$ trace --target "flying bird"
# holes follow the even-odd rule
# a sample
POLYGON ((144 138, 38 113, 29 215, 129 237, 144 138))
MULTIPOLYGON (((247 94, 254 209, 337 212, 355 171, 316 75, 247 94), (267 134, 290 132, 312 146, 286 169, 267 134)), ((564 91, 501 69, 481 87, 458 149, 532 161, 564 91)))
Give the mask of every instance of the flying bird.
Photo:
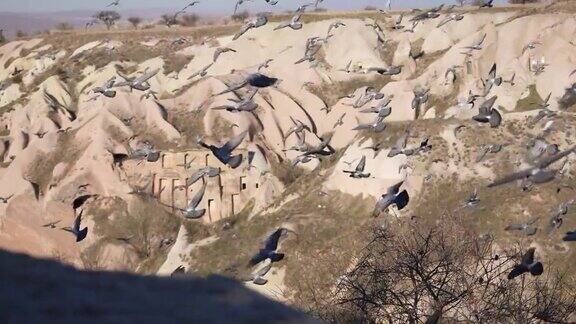
POLYGON ((229 88, 216 94, 213 96, 218 96, 226 93, 235 91, 240 89, 246 86, 250 86, 258 88, 264 88, 276 85, 282 80, 273 77, 269 77, 263 74, 259 73, 254 73, 249 75, 241 82, 235 85, 229 86, 229 88))
POLYGON ((521 223, 514 223, 507 226, 506 226, 505 230, 508 231, 519 231, 523 232, 524 235, 529 236, 535 235, 537 231, 537 227, 533 226, 539 219, 539 217, 535 217, 531 219, 530 219, 525 222, 521 223))
POLYGON ((144 73, 140 76, 132 79, 125 76, 117 72, 119 76, 123 78, 125 81, 116 84, 115 87, 119 87, 128 86, 130 90, 135 89, 141 91, 145 91, 150 89, 150 84, 147 82, 158 73, 161 69, 157 69, 144 73))
POLYGON ((112 2, 105 7, 107 7, 118 6, 120 2, 120 0, 116 0, 112 2))
POLYGON ((297 13, 296 15, 292 17, 289 21, 282 22, 278 24, 278 26, 274 28, 274 30, 278 30, 283 29, 289 27, 294 30, 298 30, 302 29, 303 25, 300 21, 302 13, 297 13))
POLYGON ((501 125, 502 117, 499 111, 492 107, 497 99, 497 96, 493 96, 493 97, 485 101, 479 108, 479 113, 471 118, 477 122, 484 123, 489 123, 492 128, 495 128, 501 125))
POLYGON ((391 205, 396 205, 399 211, 406 207, 409 201, 409 196, 407 190, 399 191, 401 186, 403 185, 404 181, 400 181, 400 182, 388 188, 387 192, 380 197, 377 202, 373 214, 374 218, 378 216, 391 205))
POLYGON ((92 89, 93 94, 94 93, 99 93, 109 98, 114 98, 116 95, 116 91, 112 89, 114 86, 115 81, 116 77, 114 76, 108 80, 102 87, 96 87, 92 89))
POLYGON ((185 209, 181 209, 181 210, 184 214, 185 217, 189 219, 196 219, 200 218, 205 214, 206 210, 204 209, 198 209, 198 205, 199 205, 204 196, 207 184, 204 182, 201 188, 196 194, 190 201, 185 209))
POLYGON ((285 236, 289 232, 293 232, 285 227, 280 227, 270 234, 266 239, 263 246, 250 260, 249 265, 254 266, 268 259, 272 262, 278 262, 284 258, 284 253, 277 253, 279 243, 281 238, 285 236))
POLYGON ((246 135, 247 135, 248 131, 245 131, 232 138, 222 146, 220 147, 213 145, 209 145, 205 143, 198 139, 198 144, 205 148, 210 149, 215 157, 224 164, 228 165, 234 169, 238 167, 242 162, 243 154, 232 155, 232 153, 242 142, 246 135))
POLYGON ((72 226, 70 227, 66 227, 62 228, 62 230, 67 231, 75 235, 76 239, 76 242, 80 242, 80 241, 84 240, 87 235, 88 229, 87 227, 80 229, 82 215, 84 210, 80 210, 82 211, 76 216, 72 226))
POLYGON ((348 173, 349 177, 357 179, 370 177, 370 173, 364 173, 364 171, 366 163, 366 157, 364 156, 363 155, 359 162, 354 171, 343 170, 344 173, 348 173))
POLYGON ((513 269, 508 275, 509 280, 513 279, 525 273, 529 273, 533 276, 539 276, 544 272, 544 268, 541 262, 536 262, 534 256, 535 252, 535 248, 532 247, 524 254, 522 258, 520 263, 515 265, 513 269))
POLYGON ((526 180, 537 184, 549 182, 555 178, 557 171, 551 170, 547 170, 548 166, 572 153, 576 147, 574 146, 553 156, 545 158, 540 161, 534 166, 504 177, 495 181, 488 185, 488 187, 494 187, 518 180, 526 180))
POLYGON ((233 40, 236 40, 249 30, 261 27, 267 24, 268 20, 266 16, 262 15, 259 15, 247 21, 247 22, 240 30, 240 31, 233 36, 233 40))
POLYGON ((213 62, 215 63, 221 54, 229 52, 233 52, 236 53, 237 51, 231 48, 227 47, 220 47, 216 49, 213 55, 213 62))

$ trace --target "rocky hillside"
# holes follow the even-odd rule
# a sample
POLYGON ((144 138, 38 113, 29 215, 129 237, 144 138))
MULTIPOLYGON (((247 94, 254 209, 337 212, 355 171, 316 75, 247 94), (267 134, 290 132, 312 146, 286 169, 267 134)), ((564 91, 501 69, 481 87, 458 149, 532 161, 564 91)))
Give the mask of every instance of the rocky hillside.
POLYGON ((417 218, 434 223, 442 216, 465 218, 472 229, 498 238, 499 250, 518 243, 536 247, 544 260, 574 260, 574 244, 561 238, 576 226, 571 207, 562 214, 561 229, 552 220, 560 206, 574 198, 574 156, 570 154, 550 166, 556 179, 542 184, 529 177, 520 187, 512 182, 488 188, 489 184, 511 173, 537 165, 574 145, 576 89, 576 26, 575 9, 568 1, 547 6, 480 9, 468 7, 434 11, 439 17, 421 20, 415 12, 316 13, 303 15, 301 30, 275 28, 290 16, 271 16, 266 24, 234 38, 241 25, 127 31, 57 33, 44 38, 13 41, 0 47, 0 125, 2 129, 0 196, 8 199, 0 208, 0 248, 40 257, 50 257, 87 270, 118 270, 149 274, 169 274, 182 266, 187 274, 218 274, 249 282, 254 268, 246 265, 268 235, 280 227, 291 230, 280 241, 279 251, 286 255, 265 275, 266 285, 246 284, 278 300, 295 301, 310 284, 328 290, 355 261, 373 227, 389 221, 410 222, 417 218), (392 206, 373 218, 375 201, 400 180, 410 199, 406 207, 392 206), (234 137, 242 140, 233 154, 243 156, 240 165, 224 164, 210 150, 208 145, 222 145, 234 137), (72 234, 58 228, 70 225, 81 211, 81 228, 88 227, 87 237, 77 243, 72 234), (278 80, 271 86, 244 86, 243 81, 256 72, 278 80), (527 222, 537 216, 536 233, 511 232, 504 229, 510 224, 527 222), (193 220, 182 211, 195 196, 200 198, 197 208, 206 212, 193 220), (219 174, 188 181, 198 169, 214 167, 219 174), (129 85, 142 75, 149 76, 143 91, 129 85), (229 107, 240 102, 250 103, 254 109, 239 112, 229 107), (149 149, 159 154, 154 158, 141 155, 149 149), (364 167, 351 174, 342 171, 353 171, 363 159, 364 167), (109 95, 93 90, 103 86, 109 95))

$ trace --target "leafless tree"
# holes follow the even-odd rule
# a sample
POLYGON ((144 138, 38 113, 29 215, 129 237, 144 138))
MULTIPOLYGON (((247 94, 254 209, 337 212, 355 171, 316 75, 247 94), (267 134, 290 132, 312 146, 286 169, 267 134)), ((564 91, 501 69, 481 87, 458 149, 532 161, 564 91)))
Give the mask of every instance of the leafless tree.
POLYGON ((161 16, 160 23, 169 27, 173 26, 178 24, 178 21, 177 16, 176 16, 172 14, 165 14, 161 16))
POLYGON ((374 229, 371 239, 352 269, 339 279, 332 291, 311 301, 312 311, 327 321, 343 322, 437 323, 441 318, 464 322, 485 323, 515 322, 534 323, 543 321, 560 323, 568 320, 576 310, 576 297, 573 287, 573 278, 548 269, 542 277, 532 277, 528 274, 510 281, 507 276, 522 255, 522 249, 519 244, 511 250, 499 251, 492 238, 478 235, 457 224, 444 221, 441 226, 424 227, 414 225, 374 229))
POLYGON ((98 20, 105 24, 108 30, 113 26, 121 19, 121 15, 118 12, 107 10, 103 11, 101 11, 97 13, 93 16, 93 18, 98 20))

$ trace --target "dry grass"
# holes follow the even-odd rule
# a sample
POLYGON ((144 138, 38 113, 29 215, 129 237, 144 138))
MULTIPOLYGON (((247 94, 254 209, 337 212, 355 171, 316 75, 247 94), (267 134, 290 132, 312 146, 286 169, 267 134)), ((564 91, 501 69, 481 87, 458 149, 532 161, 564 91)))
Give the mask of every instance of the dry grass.
POLYGON ((89 205, 85 213, 91 217, 95 223, 94 234, 99 237, 97 242, 83 253, 82 258, 88 260, 98 260, 100 253, 100 248, 107 244, 127 244, 135 251, 138 258, 138 264, 132 267, 144 274, 155 273, 164 261, 167 252, 166 247, 161 247, 161 241, 167 239, 175 240, 181 220, 176 216, 168 213, 162 207, 152 200, 138 199, 129 203, 117 197, 108 197, 100 199, 89 205), (128 238, 128 243, 119 242, 118 238, 128 238))
POLYGON ((376 76, 364 77, 359 77, 353 78, 344 82, 332 83, 323 83, 319 85, 315 85, 308 87, 309 91, 320 98, 330 107, 335 105, 339 100, 341 98, 352 93, 357 89, 368 86, 373 87, 379 90, 383 88, 391 79, 387 76, 374 75, 376 76))
POLYGON ((173 72, 178 72, 182 70, 192 59, 192 57, 189 57, 184 55, 172 54, 172 53, 164 57, 164 73, 167 75, 173 72))
POLYGON ((281 242, 281 249, 286 255, 283 260, 275 264, 274 268, 286 267, 287 273, 285 282, 289 290, 281 293, 294 299, 306 298, 303 294, 310 292, 304 285, 313 282, 321 287, 330 287, 338 276, 351 264, 354 254, 364 243, 365 228, 374 222, 369 216, 375 201, 334 192, 325 197, 319 196, 317 190, 326 178, 338 157, 339 152, 332 158, 326 158, 318 169, 303 177, 299 177, 289 184, 283 196, 278 198, 276 202, 281 202, 289 195, 297 195, 299 198, 285 204, 279 211, 269 214, 257 216, 248 221, 248 211, 236 216, 230 229, 217 234, 220 239, 209 246, 198 248, 190 256, 193 272, 200 274, 217 273, 236 278, 244 278, 251 270, 248 266, 249 259, 261 247, 262 241, 269 233, 286 223, 296 226, 297 235, 290 234, 281 242))
POLYGON ((536 87, 534 84, 529 86, 529 94, 526 98, 518 100, 515 109, 515 111, 528 111, 533 110, 538 108, 538 105, 542 103, 543 101, 542 97, 539 95, 536 89, 536 87))
POLYGON ((72 133, 64 134, 60 135, 58 140, 57 149, 49 153, 43 154, 38 154, 35 158, 34 162, 29 164, 24 173, 27 179, 33 181, 39 185, 42 192, 46 192, 51 182, 54 167, 60 163, 66 163, 66 169, 64 170, 64 174, 68 174, 80 157, 88 144, 76 142, 72 133))

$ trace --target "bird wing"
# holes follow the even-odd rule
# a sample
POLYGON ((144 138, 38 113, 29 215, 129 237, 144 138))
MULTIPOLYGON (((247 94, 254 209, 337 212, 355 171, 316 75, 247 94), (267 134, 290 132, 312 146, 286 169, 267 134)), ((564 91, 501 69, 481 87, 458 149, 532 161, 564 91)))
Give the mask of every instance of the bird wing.
POLYGON ((402 186, 404 181, 403 180, 388 188, 387 193, 389 195, 396 195, 399 191, 400 187, 402 186))
POLYGON ((494 104, 497 99, 497 96, 494 96, 489 99, 483 102, 479 109, 480 114, 485 115, 491 114, 490 113, 490 111, 494 104))
POLYGON ((517 172, 496 180, 488 185, 489 188, 499 186, 511 182, 529 177, 534 169, 530 168, 528 169, 517 172))
POLYGON ((261 277, 267 274, 271 268, 272 266, 272 262, 269 258, 264 261, 264 265, 254 273, 255 277, 261 277))
POLYGON ((523 255, 522 260, 522 264, 527 265, 529 265, 533 263, 534 261, 535 248, 533 247, 531 248, 529 248, 527 252, 523 255))
POLYGON ((440 27, 444 25, 453 19, 451 18, 453 17, 448 16, 444 18, 437 26, 438 27, 440 27))
POLYGON ((116 77, 115 76, 111 77, 105 84, 104 87, 105 89, 110 88, 112 88, 115 82, 116 77))
POLYGON ((251 28, 253 27, 253 25, 249 23, 241 27, 241 29, 234 35, 233 40, 236 40, 245 33, 251 28))
POLYGON ((94 195, 83 195, 74 199, 72 205, 74 210, 78 209, 80 207, 89 199, 94 195))
MULTIPOLYGON (((476 47, 477 46, 481 45, 484 41, 487 35, 486 32, 485 34, 483 34, 482 38, 476 43, 476 47)), ((493 67, 495 70, 495 63, 493 67)))
POLYGON ((79 232, 80 230, 81 220, 83 212, 83 210, 81 210, 79 214, 77 216, 74 221, 73 226, 74 231, 79 232))
POLYGON ((496 70, 497 66, 496 63, 494 63, 491 68, 489 73, 489 77, 492 78, 496 78, 496 70))
POLYGON ((195 183, 206 174, 206 170, 205 168, 201 168, 193 173, 186 181, 186 186, 190 186, 194 184, 195 183))
POLYGON ((245 131, 229 140, 222 148, 224 150, 231 152, 237 147, 241 144, 245 137, 248 132, 249 131, 245 131))
POLYGON ((145 82, 157 74, 160 70, 161 69, 156 69, 147 73, 146 73, 139 77, 134 80, 134 83, 141 83, 145 82))
POLYGON ((546 104, 549 102, 551 95, 551 91, 546 98, 547 99, 544 99, 543 103, 546 104))
POLYGON ((407 130, 399 137, 395 144, 395 148, 399 149, 403 149, 406 147, 409 135, 409 131, 407 130))
POLYGON ((366 157, 364 156, 363 155, 355 170, 359 172, 363 172, 365 167, 366 161, 366 157))
POLYGON ((544 159, 538 163, 538 167, 543 168, 545 168, 557 161, 567 156, 573 152, 576 148, 576 146, 572 146, 572 147, 562 152, 548 158, 544 159))
POLYGON ((516 230, 523 230, 525 228, 524 224, 511 224, 505 227, 506 232, 507 231, 516 230))
POLYGON ((277 249, 280 238, 285 230, 283 228, 279 228, 276 230, 266 238, 264 246, 264 249, 270 251, 274 251, 277 249))
POLYGON ((194 209, 198 206, 202 199, 204 195, 206 188, 207 185, 206 182, 204 182, 202 187, 190 201, 187 207, 189 209, 194 209))

